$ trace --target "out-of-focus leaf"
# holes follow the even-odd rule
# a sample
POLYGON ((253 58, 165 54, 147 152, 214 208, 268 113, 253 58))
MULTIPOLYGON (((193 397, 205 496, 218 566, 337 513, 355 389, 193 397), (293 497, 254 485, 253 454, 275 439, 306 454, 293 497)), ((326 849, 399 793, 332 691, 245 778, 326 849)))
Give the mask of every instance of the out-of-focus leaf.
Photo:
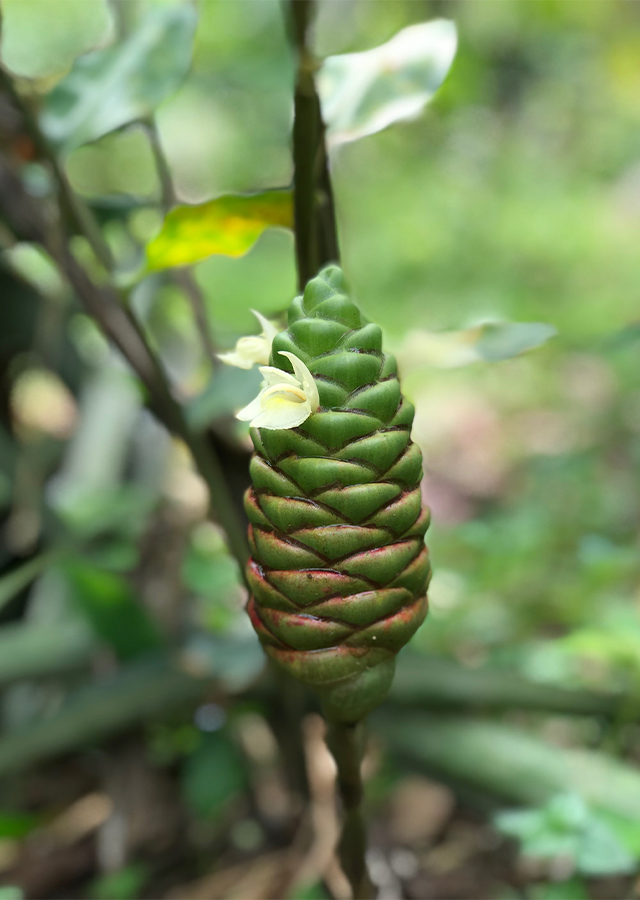
POLYGON ((176 207, 167 214, 161 232, 147 247, 147 261, 149 269, 156 270, 192 264, 215 254, 237 257, 244 255, 253 245, 266 228, 273 226, 291 228, 293 223, 292 195, 290 191, 274 190, 252 195, 225 195, 199 205, 176 207))
POLYGON ((23 890, 17 885, 5 885, 0 887, 0 900, 23 900, 24 896, 23 890))
POLYGON ((185 644, 181 658, 184 668, 198 677, 214 677, 220 680, 228 692, 237 692, 246 689, 258 676, 264 667, 265 659, 261 646, 250 628, 238 634, 231 632, 219 637, 198 632, 185 644))
POLYGON ((558 333, 554 327, 545 323, 525 323, 489 322, 474 327, 458 331, 436 333, 418 329, 409 335, 399 353, 406 371, 428 365, 440 368, 456 368, 480 361, 491 362, 509 359, 540 346, 558 333))
POLYGON ((69 67, 75 58, 93 47, 99 42, 107 38, 112 27, 112 21, 107 0, 65 0, 57 3, 50 0, 2 0, 2 37, 0 54, 3 64, 15 74, 27 78, 46 78, 62 72, 69 67))
POLYGON ((533 900, 589 900, 589 893, 584 883, 581 879, 576 877, 560 882, 550 882, 531 885, 528 891, 528 895, 533 900))
POLYGON ((248 404, 259 392, 261 377, 256 367, 246 370, 228 366, 224 366, 214 376, 205 390, 199 395, 189 402, 186 411, 190 426, 197 431, 201 431, 207 428, 216 418, 230 414, 248 404))
POLYGON ((0 577, 0 609, 23 590, 49 566, 59 558, 61 551, 56 550, 43 553, 0 577))
POLYGON ((182 788, 186 802, 200 818, 217 819, 231 800, 244 789, 247 779, 245 768, 239 753, 229 739, 223 733, 205 734, 201 745, 185 762, 182 775, 182 788))
POLYGON ((160 634, 150 616, 137 600, 129 583, 119 575, 96 568, 80 560, 75 560, 64 567, 73 591, 75 600, 98 635, 114 648, 120 659, 130 659, 159 647, 163 643, 160 634))
POLYGON ((380 131, 397 121, 416 118, 431 99, 444 80, 455 56, 457 41, 455 25, 451 21, 440 19, 434 21, 410 26, 402 30, 386 43, 368 51, 327 57, 320 70, 318 84, 324 118, 328 127, 328 141, 330 146, 346 143, 380 131))
POLYGON ((113 532, 117 533, 122 537, 135 538, 142 532, 156 501, 150 492, 135 484, 129 484, 114 488, 99 488, 87 491, 76 498, 60 511, 60 516, 70 530, 84 540, 113 532))
POLYGON ((41 718, 28 727, 2 737, 0 741, 0 776, 20 770, 38 761, 86 744, 127 728, 150 716, 166 715, 172 710, 184 710, 185 705, 198 700, 203 690, 203 683, 175 667, 164 658, 151 661, 147 660, 127 667, 114 676, 80 689, 66 700, 63 705, 49 716, 41 718))
POLYGON ((96 645, 96 639, 88 625, 82 620, 74 619, 69 621, 41 624, 20 622, 4 625, 0 630, 0 687, 25 679, 48 677, 64 672, 78 670, 88 665, 96 645))
MULTIPOLYGON (((135 120, 149 115, 181 82, 189 69, 197 14, 191 4, 179 3, 174 5, 152 4, 133 32, 120 43, 78 59, 69 73, 46 98, 40 124, 50 140, 65 152, 103 136, 135 120)), ((82 0, 82 5, 93 5, 82 0)), ((62 4, 51 4, 57 9, 62 4)))
POLYGON ((589 808, 580 796, 573 794, 563 794, 554 798, 542 809, 505 812, 496 816, 496 824, 506 834, 516 837, 521 841, 523 854, 536 858, 555 858, 564 856, 573 860, 577 871, 584 875, 601 876, 632 872, 637 868, 637 861, 621 842, 609 824, 596 812, 589 808))
POLYGON ((141 890, 149 877, 149 872, 147 867, 141 864, 131 864, 117 871, 108 873, 95 880, 89 889, 89 896, 94 900, 131 900, 139 896, 141 890))
POLYGON ((19 839, 23 838, 36 828, 40 823, 39 818, 32 814, 26 813, 0 812, 0 839, 19 839))
POLYGON ((4 250, 3 255, 12 269, 21 277, 46 296, 59 297, 65 290, 62 280, 50 256, 43 250, 33 243, 18 243, 11 247, 4 250))

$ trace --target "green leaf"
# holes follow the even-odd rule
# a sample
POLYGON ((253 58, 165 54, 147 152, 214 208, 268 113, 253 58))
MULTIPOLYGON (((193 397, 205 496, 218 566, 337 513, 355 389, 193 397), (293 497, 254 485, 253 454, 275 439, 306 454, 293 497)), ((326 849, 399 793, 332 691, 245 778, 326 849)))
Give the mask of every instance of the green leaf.
POLYGON ((575 794, 562 794, 555 797, 542 809, 511 811, 496 815, 496 823, 501 832, 520 839, 523 854, 534 858, 551 859, 563 856, 573 859, 578 873, 590 876, 602 876, 633 872, 637 867, 637 860, 624 845, 608 822, 596 811, 589 807, 581 797, 575 794))
POLYGON ((320 70, 318 84, 324 118, 328 127, 327 133, 330 146, 346 143, 380 131, 397 121, 417 118, 444 80, 454 59, 457 43, 455 24, 442 18, 431 22, 408 26, 386 43, 368 51, 327 57, 320 70))
POLYGON ((115 674, 83 687, 69 695, 62 705, 28 726, 0 738, 0 776, 21 770, 40 761, 65 752, 77 747, 104 740, 106 736, 125 730, 150 717, 166 716, 173 710, 183 710, 202 696, 203 684, 165 658, 151 660, 147 659, 125 667, 115 674))
POLYGON ((118 575, 94 567, 83 561, 74 561, 65 566, 65 572, 72 587, 74 598, 99 636, 112 646, 121 659, 131 659, 145 652, 158 648, 162 643, 160 633, 146 610, 137 600, 132 588, 126 580, 118 575))
POLYGON ((132 864, 114 872, 103 875, 94 881, 89 890, 89 896, 94 900, 132 900, 138 896, 149 876, 148 868, 141 864, 132 864))
POLYGON ((290 191, 275 190, 251 195, 225 195, 199 205, 176 207, 167 214, 161 232, 147 247, 147 262, 150 270, 159 270, 171 267, 188 265, 204 259, 214 254, 236 257, 242 256, 250 249, 266 228, 273 226, 291 228, 293 223, 292 195, 290 191))
POLYGON ((0 887, 0 900, 23 900, 24 896, 22 888, 16 885, 5 885, 0 887))
POLYGON ((186 413, 190 426, 197 431, 203 431, 217 418, 232 413, 246 405, 259 393, 261 380, 261 376, 256 368, 245 370, 224 365, 215 375, 202 393, 189 402, 186 408, 186 413))
POLYGON ((532 885, 528 894, 533 900, 589 900, 589 894, 585 885, 581 879, 577 878, 573 878, 566 881, 560 882, 555 882, 532 885))
POLYGON ((493 362, 510 359, 540 346, 558 333, 554 327, 545 323, 488 322, 465 330, 438 333, 421 330, 413 331, 406 340, 400 354, 405 371, 427 365, 440 368, 455 368, 482 361, 493 362))
POLYGON ((69 67, 75 58, 93 47, 108 36, 112 28, 112 21, 107 0, 65 0, 57 3, 50 0, 2 0, 2 37, 0 53, 3 64, 16 75, 28 78, 46 78, 62 72, 69 67))
POLYGON ((185 800, 196 815, 202 818, 215 819, 221 815, 227 806, 245 787, 247 780, 245 767, 239 753, 229 739, 223 733, 205 734, 201 746, 186 760, 182 774, 182 787, 185 800))
MULTIPOLYGON (((189 69, 197 14, 191 4, 180 3, 175 5, 152 4, 131 35, 120 43, 78 59, 69 73, 46 98, 41 118, 41 125, 49 139, 64 153, 103 136, 133 121, 148 116, 170 94, 179 86, 189 69)), ((51 4, 57 9, 62 4, 51 4)))
POLYGON ((0 812, 0 839, 10 839, 19 840, 25 837, 32 831, 42 823, 39 817, 30 813, 0 812))

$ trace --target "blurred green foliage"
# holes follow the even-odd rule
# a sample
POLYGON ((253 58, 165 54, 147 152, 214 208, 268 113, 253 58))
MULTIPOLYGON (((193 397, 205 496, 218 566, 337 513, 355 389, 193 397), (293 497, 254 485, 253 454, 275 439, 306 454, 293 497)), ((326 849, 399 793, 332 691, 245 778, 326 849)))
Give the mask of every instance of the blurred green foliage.
MULTIPOLYGON (((627 695, 612 726, 576 725, 570 739, 637 759, 640 674, 640 328, 638 312, 640 17, 638 4, 607 0, 480 3, 420 0, 338 3, 322 0, 314 37, 321 56, 363 51, 386 42, 402 29, 441 16, 456 21, 459 51, 444 85, 421 117, 334 149, 331 158, 344 268, 364 313, 382 325, 417 409, 415 437, 426 453, 426 500, 433 506, 431 614, 412 644, 413 651, 563 687, 627 695), (473 348, 480 361, 454 370, 427 365, 426 331, 483 335, 473 348)), ((207 521, 207 496, 184 447, 153 421, 137 382, 27 233, 13 245, 3 232, 0 280, 4 301, 0 348, 0 504, 3 519, 0 596, 3 629, 18 651, 4 656, 0 751, 3 773, 107 738, 149 716, 162 719, 147 741, 154 767, 179 770, 180 795, 193 818, 219 825, 251 786, 251 768, 230 728, 207 732, 189 718, 205 683, 232 707, 261 674, 262 656, 242 610, 243 589, 219 528, 207 521)), ((230 416, 254 395, 257 375, 214 366, 213 354, 255 328, 252 307, 273 318, 285 309, 295 292, 293 238, 287 229, 266 230, 241 258, 192 252, 193 269, 145 272, 146 246, 156 247, 168 205, 196 204, 197 236, 209 249, 240 225, 198 215, 216 196, 283 189, 291 184, 290 119, 294 64, 278 0, 210 1, 199 4, 152 2, 91 3, 47 0, 3 0, 2 63, 19 81, 78 195, 93 214, 114 259, 117 284, 163 362, 192 428, 215 442, 237 498, 246 477, 247 434, 230 416)), ((636 828, 561 794, 542 807, 502 818, 502 827, 535 856, 571 852, 584 876, 632 870, 640 853, 636 828)), ((28 142, 3 138, 3 152, 15 162, 29 191, 45 204, 55 195, 53 173, 28 142)), ((134 897, 143 889, 149 870, 135 863, 94 882, 93 896, 134 897)), ((0 818, 4 838, 20 839, 34 823, 7 803, 0 818)), ((531 897, 588 897, 582 880, 531 888, 531 897)), ((71 248, 100 284, 107 279, 85 237, 74 235, 71 248)), ((303 896, 325 896, 315 882, 303 896)))

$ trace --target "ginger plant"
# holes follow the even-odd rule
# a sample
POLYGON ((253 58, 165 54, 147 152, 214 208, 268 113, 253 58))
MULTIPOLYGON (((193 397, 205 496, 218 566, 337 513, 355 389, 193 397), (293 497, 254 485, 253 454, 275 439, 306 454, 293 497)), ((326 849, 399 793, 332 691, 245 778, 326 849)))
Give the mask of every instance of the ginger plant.
POLYGON ((348 295, 341 269, 334 264, 322 270, 293 302, 288 313, 288 328, 274 336, 269 366, 260 369, 265 379, 262 392, 237 418, 250 421, 255 452, 251 464, 252 485, 245 498, 252 555, 246 571, 251 593, 247 612, 267 654, 281 668, 318 693, 329 728, 329 742, 337 761, 346 817, 341 849, 342 861, 357 897, 368 893, 364 857, 364 827, 359 808, 362 793, 358 725, 385 698, 394 676, 395 656, 425 619, 430 565, 424 538, 430 516, 421 499, 422 454, 409 436, 415 409, 401 394, 394 356, 383 353, 381 328, 367 321, 348 295))

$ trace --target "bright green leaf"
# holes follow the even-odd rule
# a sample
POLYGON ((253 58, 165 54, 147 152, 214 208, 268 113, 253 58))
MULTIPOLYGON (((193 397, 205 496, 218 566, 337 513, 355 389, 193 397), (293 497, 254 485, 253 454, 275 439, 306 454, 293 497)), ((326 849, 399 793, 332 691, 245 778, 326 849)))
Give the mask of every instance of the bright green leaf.
POLYGON ((40 818, 32 813, 14 812, 0 812, 0 839, 21 839, 25 837, 38 826, 41 822, 40 818))
POLYGON ((386 43, 368 51, 327 57, 321 68, 318 81, 324 119, 328 126, 328 138, 330 146, 346 143, 380 131, 397 121, 417 118, 444 80, 455 56, 457 41, 455 25, 451 21, 439 19, 405 28, 386 43))
POLYGON ((509 359, 540 346, 558 333, 554 327, 545 323, 525 323, 489 322, 463 330, 439 333, 420 330, 411 332, 399 354, 406 371, 426 365, 442 368, 456 368, 480 361, 493 362, 509 359))
POLYGON ((267 227, 275 226, 291 229, 293 222, 292 196, 290 191, 275 190, 252 195, 225 195, 199 205, 176 207, 167 214, 161 232, 147 247, 147 258, 149 269, 156 270, 192 264, 216 253, 236 258, 244 255, 253 245, 267 227))
POLYGON ((87 51, 108 37, 112 27, 112 22, 107 0, 65 0, 61 3, 50 0, 2 0, 2 37, 0 54, 3 64, 15 74, 27 78, 46 78, 65 71, 77 56, 87 51))
POLYGON ((123 42, 78 59, 69 73, 46 98, 40 124, 50 140, 66 153, 81 145, 97 139, 133 121, 148 116, 179 85, 189 70, 197 13, 190 3, 180 3, 176 5, 153 4, 134 30, 123 42))

